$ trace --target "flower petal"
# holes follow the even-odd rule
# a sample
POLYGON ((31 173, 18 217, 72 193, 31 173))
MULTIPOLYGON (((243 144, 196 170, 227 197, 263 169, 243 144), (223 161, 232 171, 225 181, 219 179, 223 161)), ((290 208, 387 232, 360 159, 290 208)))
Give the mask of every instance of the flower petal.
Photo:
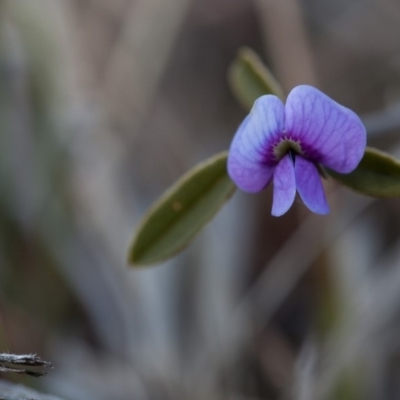
POLYGON ((296 156, 294 168, 297 189, 301 198, 306 206, 315 213, 320 214, 326 214, 330 212, 319 173, 315 164, 301 156, 296 156))
POLYGON ((302 85, 293 89, 288 97, 285 108, 286 128, 287 134, 300 142, 305 157, 328 167, 340 173, 348 173, 355 169, 363 156, 366 144, 366 130, 358 116, 352 111, 340 105, 318 90, 310 86, 302 85))
POLYGON ((267 95, 259 98, 255 103, 251 112, 239 127, 232 142, 229 153, 228 160, 228 172, 231 178, 240 189, 249 192, 258 192, 265 188, 269 183, 272 177, 276 162, 272 152, 273 146, 273 141, 280 136, 284 128, 284 104, 275 96, 267 95))
POLYGON ((272 216, 280 216, 287 212, 292 205, 294 201, 296 193, 296 185, 294 167, 293 162, 288 154, 285 157, 281 159, 274 171, 274 182, 273 180, 274 188, 273 197, 272 216))

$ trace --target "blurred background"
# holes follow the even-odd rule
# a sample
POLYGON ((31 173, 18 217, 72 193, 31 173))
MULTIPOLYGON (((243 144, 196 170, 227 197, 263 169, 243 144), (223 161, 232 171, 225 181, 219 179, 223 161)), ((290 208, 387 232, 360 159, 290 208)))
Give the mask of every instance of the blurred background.
POLYGON ((400 2, 393 0, 19 0, 0 0, 0 351, 36 353, 56 365, 45 379, 2 376, 70 400, 162 400, 389 399, 400 399, 400 208, 398 200, 373 200, 353 193, 328 180, 325 185, 332 211, 328 217, 314 216, 298 202, 283 218, 271 218, 271 188, 256 196, 238 193, 184 254, 159 267, 133 271, 126 264, 127 249, 134 229, 144 212, 161 193, 192 165, 228 147, 236 128, 246 114, 231 93, 226 77, 229 66, 242 45, 255 49, 287 90, 303 82, 314 85, 361 115, 367 127, 369 144, 400 156, 400 2))

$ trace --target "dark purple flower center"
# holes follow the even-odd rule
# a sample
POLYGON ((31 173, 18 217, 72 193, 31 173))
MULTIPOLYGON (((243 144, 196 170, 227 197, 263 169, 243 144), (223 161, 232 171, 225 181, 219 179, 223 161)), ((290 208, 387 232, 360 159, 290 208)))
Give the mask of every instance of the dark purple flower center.
POLYGON ((274 144, 273 149, 273 154, 276 160, 278 161, 282 159, 285 155, 289 153, 290 154, 292 159, 294 160, 295 153, 296 154, 304 155, 304 153, 302 149, 300 141, 284 136, 285 137, 282 137, 278 143, 274 144))

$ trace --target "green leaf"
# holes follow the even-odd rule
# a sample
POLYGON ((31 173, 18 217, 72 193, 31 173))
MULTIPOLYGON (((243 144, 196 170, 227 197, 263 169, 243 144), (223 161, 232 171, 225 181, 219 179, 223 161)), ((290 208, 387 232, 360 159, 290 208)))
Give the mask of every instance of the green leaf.
POLYGON ((239 50, 238 55, 231 65, 228 74, 228 79, 233 92, 239 101, 245 108, 250 109, 257 98, 266 94, 273 94, 279 97, 283 100, 285 99, 284 91, 271 72, 263 63, 257 54, 252 50, 248 48, 243 48, 239 50))
POLYGON ((327 173, 344 185, 364 194, 376 197, 400 197, 400 161, 383 152, 376 149, 367 147, 363 158, 357 168, 352 172, 348 174, 340 174, 326 168, 327 173))
POLYGON ((223 152, 214 156, 191 169, 170 188, 161 197, 149 210, 141 222, 129 250, 128 262, 135 266, 144 266, 161 262, 173 256, 185 248, 222 206, 233 194, 236 187, 230 179, 226 170, 227 153, 223 152))

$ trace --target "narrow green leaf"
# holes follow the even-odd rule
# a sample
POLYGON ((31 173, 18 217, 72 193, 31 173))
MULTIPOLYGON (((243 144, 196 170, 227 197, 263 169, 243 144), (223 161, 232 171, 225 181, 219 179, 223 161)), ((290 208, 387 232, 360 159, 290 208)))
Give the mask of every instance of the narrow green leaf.
POLYGON ((376 149, 367 147, 363 158, 357 168, 352 172, 348 174, 340 174, 326 168, 327 173, 344 185, 364 194, 376 197, 400 197, 400 161, 383 152, 376 149))
POLYGON ((266 94, 273 94, 284 100, 285 98, 284 92, 280 85, 269 69, 265 65, 256 53, 252 50, 248 48, 243 48, 239 50, 238 55, 231 65, 228 74, 228 79, 233 92, 239 101, 245 108, 250 109, 257 98, 266 94))
POLYGON ((191 169, 170 188, 161 197, 150 209, 144 217, 130 246, 128 257, 128 262, 135 266, 144 266, 161 262, 173 256, 185 248, 206 223, 213 217, 222 206, 232 195, 236 188, 228 176, 226 169, 227 153, 223 152, 214 156, 191 169))

